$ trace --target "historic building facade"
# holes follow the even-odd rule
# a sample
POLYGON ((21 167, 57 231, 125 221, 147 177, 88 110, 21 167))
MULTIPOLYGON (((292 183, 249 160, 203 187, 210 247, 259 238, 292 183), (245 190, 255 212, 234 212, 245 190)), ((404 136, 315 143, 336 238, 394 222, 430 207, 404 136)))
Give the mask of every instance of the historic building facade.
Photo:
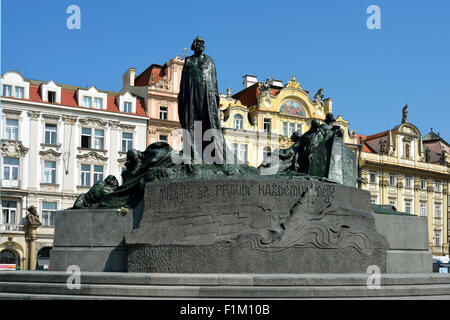
POLYGON ((360 187, 371 192, 372 203, 395 206, 400 211, 425 217, 428 219, 430 246, 432 253, 437 256, 449 255, 448 222, 448 194, 450 179, 450 149, 447 142, 432 132, 423 137, 417 127, 407 121, 407 110, 405 106, 402 122, 390 130, 369 136, 357 135, 359 146, 358 152, 360 183, 360 187))
POLYGON ((36 250, 42 256, 48 256, 48 249, 52 247, 55 216, 55 212, 71 207, 79 194, 87 192, 93 184, 111 175, 116 176, 119 180, 128 149, 133 148, 144 150, 147 145, 147 117, 144 106, 145 102, 126 89, 121 93, 97 90, 94 86, 87 88, 58 84, 53 81, 46 82, 27 79, 17 72, 10 71, 2 75, 1 96, 2 135, 1 144, 1 168, 0 263, 12 263, 28 270, 28 259, 27 255, 29 243, 25 238, 24 224, 27 208, 31 206, 36 207, 43 226, 37 229, 36 250))
POLYGON ((129 91, 141 98, 145 101, 145 112, 148 117, 147 142, 148 145, 155 142, 164 141, 168 143, 177 150, 181 149, 182 133, 177 129, 181 128, 178 117, 178 95, 184 60, 177 56, 162 65, 153 64, 137 76, 134 68, 129 68, 123 76, 123 88, 120 93, 129 91))
MULTIPOLYGON (((222 95, 220 111, 225 140, 229 149, 233 152, 234 158, 241 162, 256 167, 260 165, 266 156, 276 149, 282 149, 291 146, 293 142, 291 138, 293 131, 304 133, 310 129, 312 119, 323 121, 327 113, 332 113, 332 98, 325 99, 321 89, 311 98, 308 91, 304 90, 294 77, 284 85, 280 80, 267 80, 263 83, 259 82, 255 76, 247 75, 244 78, 244 89, 231 96, 229 89, 227 95, 222 95)), ((353 142, 349 135, 348 128, 350 124, 339 115, 336 122, 344 131, 344 142, 349 143, 353 142)))

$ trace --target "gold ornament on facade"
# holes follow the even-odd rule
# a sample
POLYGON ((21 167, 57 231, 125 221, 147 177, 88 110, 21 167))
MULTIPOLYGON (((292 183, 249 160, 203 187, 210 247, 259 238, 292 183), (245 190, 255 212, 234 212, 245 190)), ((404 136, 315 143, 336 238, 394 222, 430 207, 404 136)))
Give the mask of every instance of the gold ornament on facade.
POLYGON ((297 83, 295 78, 294 76, 290 79, 292 80, 288 82, 286 86, 288 88, 293 88, 302 89, 300 84, 298 82, 297 83))

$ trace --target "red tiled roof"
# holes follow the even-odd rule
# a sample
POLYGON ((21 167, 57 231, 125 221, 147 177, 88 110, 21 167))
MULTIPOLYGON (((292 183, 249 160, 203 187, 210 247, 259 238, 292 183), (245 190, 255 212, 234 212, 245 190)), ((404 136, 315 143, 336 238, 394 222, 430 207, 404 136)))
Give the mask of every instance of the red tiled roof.
MULTIPOLYGON (((73 107, 77 107, 87 109, 91 109, 78 105, 77 99, 76 90, 71 90, 63 88, 61 90, 61 104, 57 103, 52 104, 73 107)), ((102 111, 106 111, 116 113, 128 114, 130 113, 121 112, 118 107, 116 98, 118 94, 114 95, 108 93, 107 100, 107 109, 102 111)), ((30 96, 30 101, 43 103, 40 93, 39 86, 31 84, 29 92, 30 96)), ((133 113, 133 115, 146 116, 144 105, 144 102, 141 98, 137 97, 136 102, 136 113, 133 113)))
MULTIPOLYGON (((256 83, 251 86, 240 91, 232 96, 235 99, 239 99, 242 105, 249 106, 253 106, 257 104, 257 98, 260 94, 259 84, 257 83, 256 83)), ((270 87, 271 92, 274 96, 278 95, 281 89, 271 88, 270 87)))
POLYGON ((135 79, 135 86, 147 86, 151 84, 152 82, 156 83, 160 81, 163 77, 164 75, 165 66, 157 65, 158 64, 153 64, 149 67, 143 72, 138 76, 135 79))
POLYGON ((364 142, 367 138, 369 136, 356 134, 357 142, 359 144, 363 143, 362 144, 362 151, 368 153, 377 153, 371 147, 364 142))
POLYGON ((366 136, 366 140, 370 140, 378 138, 385 136, 389 133, 389 131, 386 131, 372 135, 368 136, 366 136))

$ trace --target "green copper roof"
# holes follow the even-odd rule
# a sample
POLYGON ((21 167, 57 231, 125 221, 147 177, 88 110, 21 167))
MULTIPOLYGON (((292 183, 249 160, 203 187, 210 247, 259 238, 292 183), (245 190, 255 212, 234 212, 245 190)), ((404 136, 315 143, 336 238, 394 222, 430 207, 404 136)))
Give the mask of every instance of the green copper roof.
POLYGON ((397 211, 396 207, 391 205, 378 205, 372 204, 372 211, 378 214, 386 214, 405 215, 412 215, 404 212, 397 211))

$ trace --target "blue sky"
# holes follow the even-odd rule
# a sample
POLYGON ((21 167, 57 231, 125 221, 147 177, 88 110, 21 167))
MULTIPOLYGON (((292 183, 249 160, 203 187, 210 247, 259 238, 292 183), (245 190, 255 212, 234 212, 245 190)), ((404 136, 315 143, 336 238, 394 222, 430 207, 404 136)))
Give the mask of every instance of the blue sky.
POLYGON ((324 96, 333 98, 333 112, 350 122, 350 127, 361 134, 371 134, 391 129, 401 121, 401 111, 404 104, 409 103, 409 121, 417 126, 424 136, 432 128, 450 142, 450 101, 448 94, 450 83, 450 0, 427 1, 335 0, 297 1, 235 0, 222 1, 210 0, 181 1, 137 0, 120 1, 94 0, 43 0, 39 1, 2 0, 1 25, 1 73, 16 69, 28 78, 85 86, 87 82, 103 90, 117 91, 121 89, 123 72, 132 65, 140 73, 153 63, 161 64, 183 52, 183 48, 189 48, 194 37, 200 35, 206 40, 206 53, 215 59, 218 74, 219 89, 223 94, 229 86, 234 94, 242 88, 242 75, 254 74, 261 80, 271 77, 287 82, 293 76, 312 95, 320 88, 324 88, 324 96), (68 30, 66 7, 77 4, 81 9, 81 30, 68 30), (381 30, 369 30, 366 25, 368 5, 378 5, 381 10, 381 30))

